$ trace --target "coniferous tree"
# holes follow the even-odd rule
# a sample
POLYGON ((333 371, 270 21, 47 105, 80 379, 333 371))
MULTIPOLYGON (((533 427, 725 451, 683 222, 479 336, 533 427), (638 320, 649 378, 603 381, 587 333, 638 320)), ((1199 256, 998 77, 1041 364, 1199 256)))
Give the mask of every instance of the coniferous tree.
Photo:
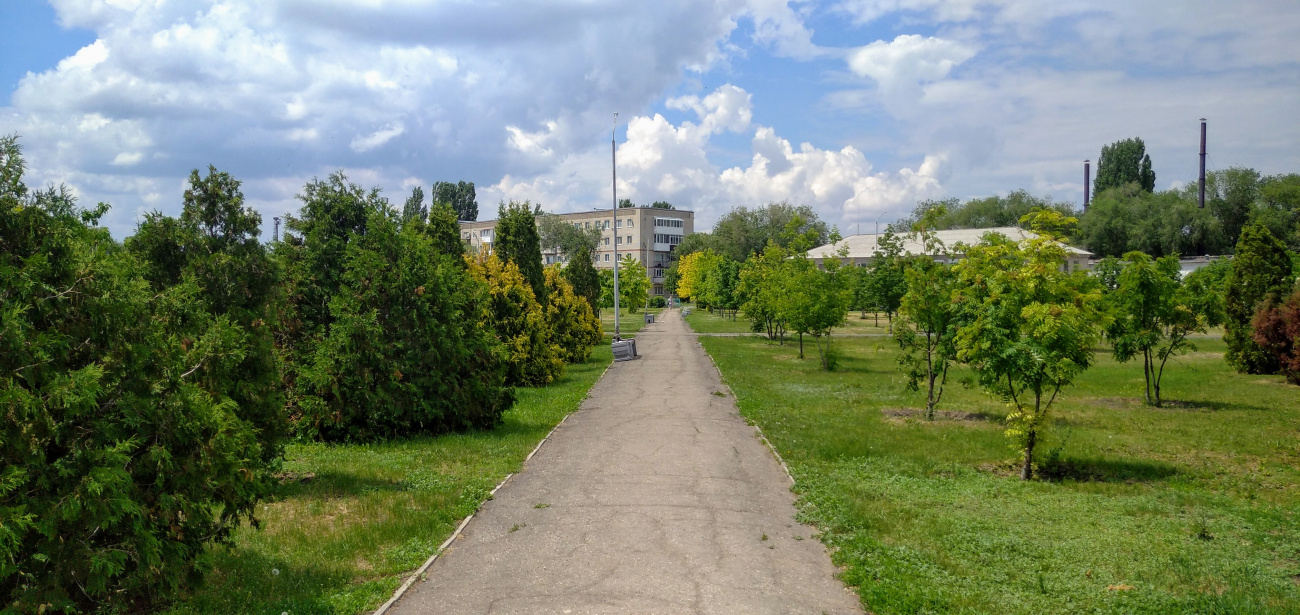
POLYGON ((402 214, 402 219, 403 223, 417 222, 422 223, 428 216, 429 211, 428 207, 423 204, 424 196, 422 188, 418 185, 413 187, 411 195, 405 201, 402 214))
POLYGON ((500 259, 514 263, 532 288, 535 296, 541 303, 545 303, 546 291, 544 280, 544 270, 541 253, 541 242, 534 209, 530 202, 519 202, 501 203, 492 248, 500 259))
POLYGON ((64 190, 28 192, 22 181, 24 166, 16 137, 0 137, 0 331, 0 402, 6 420, 0 422, 0 600, 7 612, 136 612, 183 592, 203 572, 197 561, 209 545, 227 543, 233 530, 252 518, 257 504, 273 487, 278 434, 258 414, 265 391, 257 380, 245 385, 230 381, 260 351, 256 322, 246 322, 250 313, 262 308, 265 296, 244 278, 244 263, 227 261, 247 240, 246 214, 224 189, 216 191, 213 209, 186 206, 199 222, 192 256, 163 250, 172 259, 173 285, 162 292, 140 272, 149 266, 96 225, 108 206, 82 211, 64 190))
POLYGON ((1226 318, 1224 340, 1228 345, 1225 358, 1238 372, 1254 374, 1272 374, 1278 372, 1279 366, 1276 356, 1259 345, 1254 339, 1251 321, 1260 305, 1272 295, 1282 295, 1290 291, 1294 278, 1291 261, 1283 243, 1272 235, 1265 226, 1256 224, 1245 227, 1237 244, 1231 270, 1224 284, 1224 294, 1226 318))
POLYGON ((575 253, 571 255, 562 272, 573 288, 573 292, 588 302, 594 314, 599 318, 600 300, 600 281, 595 268, 592 263, 591 253, 584 247, 579 247, 575 253))
POLYGON ((444 254, 451 256, 459 263, 465 251, 465 242, 461 237, 459 224, 455 213, 450 206, 444 203, 435 203, 428 213, 428 220, 425 231, 433 242, 435 248, 444 254))

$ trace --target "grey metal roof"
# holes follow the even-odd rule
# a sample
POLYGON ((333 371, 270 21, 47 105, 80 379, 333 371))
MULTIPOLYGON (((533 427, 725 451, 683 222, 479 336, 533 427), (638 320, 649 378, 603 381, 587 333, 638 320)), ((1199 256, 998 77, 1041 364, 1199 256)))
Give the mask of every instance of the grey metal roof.
MULTIPOLYGON (((1015 227, 993 227, 989 228, 944 230, 935 232, 936 236, 950 252, 959 243, 970 245, 978 244, 986 233, 993 232, 1001 234, 1016 241, 1038 237, 1035 233, 1015 227)), ((809 257, 816 259, 834 257, 840 248, 847 245, 849 250, 847 258, 872 258, 877 250, 878 234, 865 234, 846 237, 837 243, 820 246, 809 251, 809 257)), ((902 247, 905 253, 915 255, 925 253, 924 248, 919 239, 905 233, 896 234, 902 239, 902 247)), ((1073 255, 1090 257, 1093 253, 1066 245, 1067 252, 1073 255)))

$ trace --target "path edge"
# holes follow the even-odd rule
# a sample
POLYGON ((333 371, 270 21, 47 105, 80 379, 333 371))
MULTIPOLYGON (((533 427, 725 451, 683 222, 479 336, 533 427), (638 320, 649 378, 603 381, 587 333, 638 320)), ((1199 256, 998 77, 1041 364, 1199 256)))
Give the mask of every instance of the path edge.
MULTIPOLYGON (((462 532, 486 502, 490 501, 501 488, 515 475, 521 473, 527 468, 521 467, 527 463, 568 419, 582 410, 581 402, 578 409, 564 416, 537 444, 521 463, 519 472, 509 473, 490 491, 487 498, 479 504, 475 511, 464 518, 453 533, 437 548, 433 554, 400 585, 391 598, 374 611, 371 615, 385 615, 429 568, 462 532)), ((611 360, 593 386, 605 377, 615 362, 611 360)), ((590 391, 590 387, 583 398, 584 403, 590 391)))

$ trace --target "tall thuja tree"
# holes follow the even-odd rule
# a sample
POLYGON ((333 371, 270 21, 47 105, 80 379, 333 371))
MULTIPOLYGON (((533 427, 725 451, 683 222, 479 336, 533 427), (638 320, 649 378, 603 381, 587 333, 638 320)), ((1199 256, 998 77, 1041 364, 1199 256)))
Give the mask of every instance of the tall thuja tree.
POLYGON ((1218 298, 1213 289, 1204 286, 1199 277, 1184 281, 1181 276, 1177 257, 1169 256, 1155 260, 1141 251, 1125 254, 1123 267, 1117 278, 1117 289, 1106 296, 1114 319, 1107 328, 1107 336, 1112 344, 1115 358, 1122 363, 1141 355, 1143 364, 1146 402, 1158 407, 1162 405, 1161 382, 1169 358, 1196 349, 1188 337, 1194 333, 1204 333, 1208 327, 1221 322, 1218 298))
POLYGON ((431 199, 435 203, 442 203, 451 206, 458 219, 464 221, 476 221, 479 213, 474 182, 459 181, 455 183, 444 181, 438 181, 432 187, 431 199))
POLYGON ((423 223, 428 216, 429 211, 428 207, 424 205, 424 193, 421 187, 417 185, 413 187, 411 195, 405 201, 402 212, 402 220, 404 224, 409 223, 423 223))
POLYGON ((512 201, 500 203, 498 221, 494 234, 492 249, 500 259, 514 263, 532 288, 539 302, 544 303, 546 295, 540 236, 536 220, 537 213, 532 204, 526 201, 522 203, 512 201))
POLYGON ((195 361, 192 378, 217 399, 232 401, 238 415, 259 430, 267 445, 262 457, 268 461, 279 458, 285 429, 284 400, 280 387, 280 367, 270 326, 279 297, 280 270, 263 243, 259 241, 261 215, 245 205, 239 181, 210 165, 205 178, 193 169, 183 196, 183 211, 178 221, 156 212, 148 215, 125 246, 147 264, 144 272, 159 295, 168 328, 181 339, 216 349, 221 357, 195 361))
POLYGON ((330 304, 343 288, 349 246, 367 233, 373 214, 389 215, 392 209, 377 189, 367 190, 351 182, 341 172, 332 174, 324 180, 314 179, 306 184, 298 198, 303 203, 297 214, 286 217, 286 234, 275 247, 275 254, 283 269, 283 287, 284 299, 276 325, 276 338, 282 354, 290 420, 296 421, 304 416, 300 403, 308 392, 297 384, 302 369, 314 362, 313 358, 328 335, 335 318, 330 304))
POLYGON ((1256 224, 1244 228, 1236 247, 1231 269, 1224 284, 1226 361, 1240 373, 1261 374, 1277 373, 1279 366, 1275 355, 1259 345, 1254 339, 1251 321, 1259 307, 1271 296, 1280 296, 1289 292, 1295 279, 1290 258, 1283 243, 1271 234, 1265 226, 1256 224))
POLYGON ((487 286, 470 275, 464 265, 438 248, 430 237, 417 227, 400 225, 395 212, 376 207, 370 210, 365 233, 353 237, 346 248, 340 285, 329 304, 332 320, 322 339, 298 365, 295 389, 299 433, 321 439, 361 441, 394 438, 416 433, 431 433, 492 427, 514 400, 508 384, 508 353, 491 325, 491 298, 487 286))
POLYGON ((458 263, 463 262, 460 257, 465 253, 465 242, 461 237, 459 225, 454 212, 449 205, 442 203, 435 203, 428 213, 428 220, 424 231, 429 237, 433 243, 434 248, 443 254, 450 256, 458 263))
POLYGON ((590 251, 584 246, 579 246, 569 258, 563 270, 563 275, 571 285, 575 294, 587 301, 596 317, 599 318, 600 300, 601 291, 599 278, 593 263, 593 258, 590 251))
POLYGON ((544 386, 562 375, 564 366, 562 349, 554 342, 551 327, 547 324, 545 308, 537 301, 531 287, 513 262, 500 259, 492 251, 464 257, 472 276, 488 287, 488 319, 499 340, 505 345, 507 353, 507 383, 518 386, 544 386))
POLYGON ((215 370, 236 362, 247 348, 235 333, 234 317, 205 314, 206 298, 193 282, 186 282, 191 318, 227 321, 196 339, 182 335, 173 321, 179 297, 157 292, 140 272, 146 265, 95 224, 108 206, 80 210, 66 192, 54 189, 29 193, 22 181, 24 166, 16 137, 0 137, 0 362, 0 520, 0 603, 7 612, 142 612, 181 593, 203 573, 198 561, 208 546, 229 541, 232 530, 252 518, 257 504, 274 482, 274 465, 266 456, 276 446, 227 395, 217 396, 209 380, 215 370))
POLYGON ((925 253, 909 260, 905 273, 907 290, 900 301, 899 320, 893 328, 894 338, 902 350, 898 362, 907 377, 909 390, 918 390, 921 382, 926 384, 926 419, 934 420, 936 407, 941 401, 949 369, 956 356, 955 340, 958 323, 957 310, 952 297, 956 278, 951 266, 932 257, 947 253, 945 247, 934 232, 935 222, 947 213, 944 204, 924 211, 922 218, 913 225, 913 234, 924 245, 925 253))
POLYGON ((545 307, 545 318, 551 329, 553 342, 559 347, 562 357, 566 362, 574 364, 586 361, 590 356, 593 346, 602 340, 602 329, 599 321, 586 299, 576 294, 559 265, 552 265, 545 270, 548 293, 548 301, 545 307))
MULTIPOLYGON (((957 359, 972 367, 982 388, 1008 402, 1007 434, 1023 457, 1021 479, 1032 479, 1034 451, 1048 423, 1049 412, 1059 393, 1093 363, 1092 347, 1099 341, 1105 316, 1100 307, 1101 291, 1083 272, 1066 273, 1062 270, 1066 257, 1065 247, 1045 231, 1036 238, 1016 243, 996 234, 969 248, 965 259, 954 265, 957 291, 953 294, 962 324, 956 334, 957 359)), ((1055 211, 1041 211, 1026 217, 1025 221, 1036 231, 1062 217, 1055 211)))
POLYGON ((1141 138, 1131 138, 1118 141, 1103 147, 1098 160, 1097 171, 1093 188, 1094 194, 1100 194, 1107 189, 1135 183, 1147 192, 1153 192, 1155 183, 1155 176, 1150 158, 1145 151, 1145 145, 1141 138))

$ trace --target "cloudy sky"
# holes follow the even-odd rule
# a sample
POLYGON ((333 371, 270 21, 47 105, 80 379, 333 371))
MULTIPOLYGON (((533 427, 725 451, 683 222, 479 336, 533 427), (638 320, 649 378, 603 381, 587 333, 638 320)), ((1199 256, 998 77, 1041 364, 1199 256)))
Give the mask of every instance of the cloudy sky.
POLYGON ((610 204, 610 131, 617 111, 619 195, 644 203, 662 199, 697 212, 703 229, 732 207, 783 200, 810 205, 848 233, 905 214, 920 198, 985 196, 1020 189, 1078 203, 1082 197, 1082 163, 1111 141, 1136 135, 1147 141, 1161 189, 1196 178, 1199 117, 1210 118, 1210 169, 1247 165, 1267 174, 1300 171, 1300 2, 997 0, 658 0, 653 2, 406 0, 7 0, 0 2, 0 133, 20 133, 29 165, 29 184, 66 183, 87 203, 106 201, 114 206, 105 223, 124 237, 147 210, 177 213, 188 170, 212 164, 244 181, 245 196, 268 217, 292 209, 304 181, 338 170, 400 203, 413 187, 444 179, 475 181, 485 219, 501 199, 529 199, 552 211, 580 211, 610 204))

